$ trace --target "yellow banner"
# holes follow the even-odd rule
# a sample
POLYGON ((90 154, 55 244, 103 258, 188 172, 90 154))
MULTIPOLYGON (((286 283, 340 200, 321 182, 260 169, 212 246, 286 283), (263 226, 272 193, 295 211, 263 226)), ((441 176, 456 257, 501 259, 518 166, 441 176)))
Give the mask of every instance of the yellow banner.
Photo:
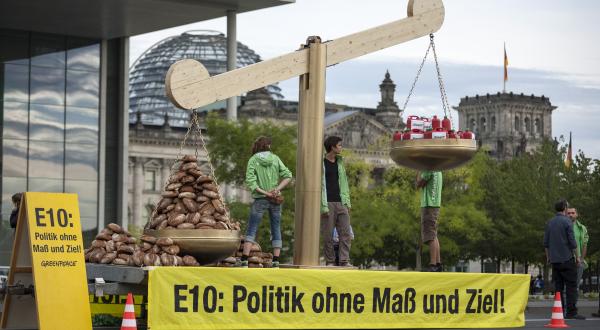
POLYGON ((153 330, 198 329, 260 329, 399 328, 459 328, 514 327, 524 326, 524 312, 528 297, 529 275, 480 274, 470 273, 428 273, 350 270, 207 268, 160 267, 150 271, 149 286, 149 325, 153 330))
POLYGON ((90 306, 88 302, 88 293, 80 218, 77 195, 71 194, 26 192, 26 202, 33 271, 35 282, 35 294, 37 302, 39 324, 41 329, 55 329, 64 328, 66 324, 73 329, 91 329, 90 306))
MULTIPOLYGON (((89 295, 89 300, 91 312, 92 315, 105 314, 117 317, 122 317, 124 312, 127 295, 105 295, 101 297, 97 297, 94 295, 89 295)), ((145 314, 144 316, 141 311, 146 309, 146 302, 143 295, 133 295, 134 303, 134 309, 136 318, 145 318, 145 314)))

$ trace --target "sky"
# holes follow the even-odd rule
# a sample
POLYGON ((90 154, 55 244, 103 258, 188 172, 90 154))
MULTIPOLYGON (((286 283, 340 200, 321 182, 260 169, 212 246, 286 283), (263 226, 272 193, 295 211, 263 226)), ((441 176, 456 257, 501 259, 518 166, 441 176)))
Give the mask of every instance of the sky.
MULTIPOLYGON (((525 94, 546 95, 557 108, 552 114, 552 135, 556 137, 573 135, 573 150, 581 150, 589 157, 600 159, 600 90, 600 21, 596 17, 600 10, 600 0, 445 0, 446 15, 443 25, 435 35, 436 48, 450 106, 457 106, 463 96, 493 94, 502 90, 503 76, 503 46, 505 42, 509 63, 509 79, 505 90, 525 94)), ((298 0, 292 4, 241 14, 237 17, 238 41, 248 46, 265 59, 292 52, 305 42, 307 36, 318 35, 324 40, 334 39, 406 17, 407 0, 298 0)), ((424 37, 327 68, 326 102, 375 108, 380 99, 379 86, 387 69, 396 84, 395 100, 402 107, 429 42, 429 38, 424 37)), ((430 115, 443 113, 431 53, 404 114, 430 115)), ((131 64, 147 49, 162 39, 191 30, 216 30, 226 33, 226 19, 220 18, 132 37, 130 41, 130 58, 131 64)), ((298 100, 298 79, 294 78, 279 84, 286 99, 298 100)))

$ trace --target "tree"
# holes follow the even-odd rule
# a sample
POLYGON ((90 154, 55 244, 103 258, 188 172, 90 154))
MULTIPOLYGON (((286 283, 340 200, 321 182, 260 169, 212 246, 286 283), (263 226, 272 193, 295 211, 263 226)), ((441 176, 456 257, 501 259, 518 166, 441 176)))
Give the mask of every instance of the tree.
POLYGON ((244 185, 247 162, 252 155, 251 150, 254 141, 261 136, 269 136, 272 140, 272 151, 277 154, 290 170, 295 174, 296 156, 296 139, 297 131, 296 126, 287 126, 277 125, 269 121, 254 123, 242 118, 236 122, 224 120, 213 114, 209 114, 206 120, 207 134, 210 139, 207 145, 211 161, 215 169, 215 174, 220 182, 236 184, 240 186, 244 185))
POLYGON ((488 215, 492 219, 494 226, 488 233, 487 238, 490 243, 488 251, 490 257, 498 263, 502 260, 517 261, 523 263, 545 263, 542 242, 543 233, 546 221, 553 215, 552 204, 561 196, 562 174, 563 166, 561 152, 552 141, 545 141, 537 150, 498 164, 490 164, 490 169, 484 181, 486 194, 484 200, 484 207, 488 215))
POLYGON ((579 151, 570 169, 565 169, 564 177, 567 184, 564 187, 564 195, 573 207, 577 208, 579 215, 579 219, 588 229, 591 239, 588 245, 588 256, 596 254, 600 251, 600 214, 600 205, 598 202, 600 199, 600 161, 587 158, 583 152, 579 151))
MULTIPOLYGON (((600 170, 600 161, 587 158, 582 151, 578 153, 571 168, 565 168, 563 161, 566 147, 547 140, 536 151, 500 163, 491 158, 481 149, 468 165, 444 173, 443 200, 438 231, 444 263, 449 265, 461 260, 492 259, 499 265, 502 260, 545 265, 542 241, 545 222, 553 216, 552 206, 559 197, 567 197, 578 210, 592 237, 600 237, 600 170)), ((420 194, 415 188, 415 171, 399 167, 389 167, 384 173, 382 182, 375 184, 371 178, 373 167, 349 151, 345 156, 352 201, 351 220, 355 236, 351 251, 351 258, 355 264, 368 268, 374 263, 414 269, 420 238, 420 194)), ((210 115, 207 120, 208 147, 217 177, 221 182, 243 185, 247 161, 251 155, 250 146, 259 135, 266 135, 273 138, 273 150, 294 173, 296 161, 296 128, 292 126, 281 127, 269 122, 252 123, 246 120, 231 122, 210 115)), ((283 192, 286 200, 282 216, 283 260, 293 255, 294 189, 287 189, 283 192)), ((229 204, 233 218, 240 220, 244 229, 249 213, 249 205, 233 202, 229 204)), ((268 221, 262 221, 257 239, 265 251, 270 250, 268 221)), ((587 255, 600 254, 600 239, 591 239, 587 255)))
POLYGON ((404 268, 413 264, 418 233, 418 220, 414 220, 418 211, 414 206, 415 194, 414 187, 408 184, 408 177, 414 178, 414 172, 406 169, 398 168, 390 168, 384 173, 384 186, 368 187, 364 184, 365 178, 369 178, 372 167, 359 160, 355 160, 347 165, 351 187, 352 207, 351 220, 355 235, 351 251, 351 257, 355 264, 368 268, 374 262, 378 264, 389 264, 404 268))
POLYGON ((485 189, 482 182, 488 170, 488 166, 493 162, 484 151, 479 151, 467 165, 444 173, 444 188, 442 196, 442 204, 439 227, 440 245, 443 246, 444 259, 446 264, 453 264, 460 260, 471 260, 480 256, 480 248, 487 243, 486 235, 490 230, 492 223, 482 206, 485 194, 485 189))

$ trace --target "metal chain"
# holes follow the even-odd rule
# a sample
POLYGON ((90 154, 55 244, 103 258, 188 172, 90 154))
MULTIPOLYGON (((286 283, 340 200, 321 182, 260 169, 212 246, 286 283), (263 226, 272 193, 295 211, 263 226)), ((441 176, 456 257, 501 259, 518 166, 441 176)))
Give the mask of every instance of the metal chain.
MULTIPOLYGON (((427 58, 430 50, 433 50, 434 61, 435 63, 442 104, 444 112, 444 116, 448 116, 454 127, 452 115, 449 104, 442 77, 438 59, 435 47, 434 39, 434 35, 430 33, 430 42, 424 57, 420 65, 408 95, 401 109, 400 115, 405 111, 407 105, 412 95, 417 82, 420 76, 422 69, 427 58)), ((400 118, 399 114, 395 127, 399 129, 400 118)))
MULTIPOLYGON (((195 156, 197 160, 199 159, 198 156, 198 135, 196 134, 194 134, 194 138, 195 142, 194 141, 195 149, 195 156)), ((197 114, 196 110, 193 110, 190 116, 190 122, 192 122, 193 126, 195 122, 198 126, 200 122, 196 122, 194 119, 195 116, 197 116, 197 114)))
MULTIPOLYGON (((172 177, 175 172, 176 165, 180 163, 181 156, 190 132, 192 132, 193 124, 191 120, 187 130, 181 143, 176 159, 173 163, 170 168, 170 172, 169 176, 165 179, 163 186, 163 191, 165 191, 169 183, 170 178, 172 177)), ((158 203, 160 202, 162 198, 159 198, 154 204, 154 208, 151 215, 150 219, 153 219, 156 215, 158 203)), ((165 123, 166 126, 169 123, 165 123)), ((167 118, 164 119, 167 120, 167 118)), ((197 156, 197 150, 196 153, 197 156)))
POLYGON ((404 112, 409 101, 412 95, 415 88, 417 82, 419 78, 423 67, 425 63, 428 56, 429 52, 432 47, 432 43, 430 41, 430 43, 420 65, 415 78, 412 84, 411 88, 398 116, 398 118, 395 127, 399 129, 400 119, 401 119, 400 115, 404 112))
MULTIPOLYGON (((231 220, 228 207, 220 192, 221 190, 216 178, 214 168, 211 160, 209 151, 207 150, 205 141, 201 131, 198 113, 193 109, 192 116, 192 120, 193 124, 196 128, 197 135, 196 136, 200 138, 202 147, 206 155, 208 166, 209 164, 210 173, 216 186, 217 186, 219 199, 223 205, 226 213, 227 218, 231 220)), ((198 155, 197 144, 196 146, 196 155, 198 155)))
POLYGON ((430 45, 433 50, 434 59, 436 68, 437 75, 443 107, 444 111, 444 115, 448 117, 451 121, 453 128, 454 125, 447 96, 444 85, 440 69, 439 67, 439 63, 435 47, 434 38, 433 34, 430 34, 430 45))

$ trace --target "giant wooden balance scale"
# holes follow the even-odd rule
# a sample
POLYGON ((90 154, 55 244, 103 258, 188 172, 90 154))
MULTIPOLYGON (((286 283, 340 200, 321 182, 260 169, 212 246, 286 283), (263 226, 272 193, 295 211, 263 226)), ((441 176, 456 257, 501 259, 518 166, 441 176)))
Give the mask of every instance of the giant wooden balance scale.
MULTIPOLYGON (((320 37, 309 37, 306 45, 294 52, 248 66, 211 77, 205 67, 197 61, 189 59, 179 61, 172 65, 166 75, 166 92, 172 103, 183 109, 191 110, 284 80, 299 76, 300 93, 299 98, 297 162, 296 185, 294 265, 319 266, 319 248, 321 181, 325 99, 325 77, 326 67, 436 32, 443 23, 445 10, 441 0, 410 0, 408 4, 407 17, 403 19, 323 43, 320 37)), ((432 142, 394 141, 391 156, 398 164, 419 169, 444 169, 459 165, 471 156, 475 150, 473 142, 465 140, 458 142, 448 140, 432 146, 419 147, 420 143, 432 144, 432 142), (426 148, 433 148, 445 155, 442 159, 430 160, 426 148), (461 146, 454 149, 453 144, 461 146)))

